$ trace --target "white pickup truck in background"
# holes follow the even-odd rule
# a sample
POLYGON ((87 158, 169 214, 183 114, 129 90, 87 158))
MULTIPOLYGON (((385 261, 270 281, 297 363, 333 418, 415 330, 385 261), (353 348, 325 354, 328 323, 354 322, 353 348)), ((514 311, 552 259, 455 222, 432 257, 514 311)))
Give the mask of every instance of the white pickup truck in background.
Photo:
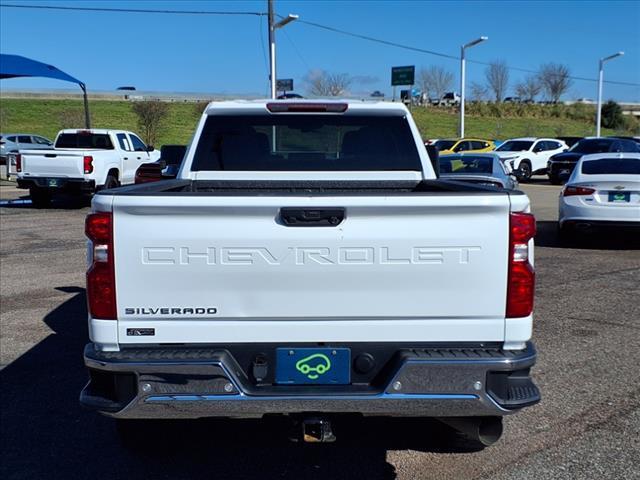
POLYGON ((100 190, 134 183, 135 172, 141 164, 158 160, 160 153, 152 147, 148 147, 135 133, 125 131, 97 129, 85 130, 70 129, 59 131, 52 150, 22 150, 16 157, 16 166, 18 187, 29 189, 34 206, 43 207, 49 204, 53 195, 59 193, 89 194, 100 190))
POLYGON ((539 391, 528 374, 537 356, 531 340, 534 287, 533 248, 535 221, 529 210, 529 199, 522 192, 437 180, 431 160, 408 110, 399 103, 383 103, 284 100, 210 103, 201 119, 176 179, 97 192, 85 229, 90 242, 87 281, 90 340, 83 353, 90 378, 80 397, 83 405, 117 418, 122 432, 133 435, 141 425, 131 419, 221 417, 261 417, 272 413, 299 420, 304 440, 329 441, 334 414, 435 417, 487 446, 500 438, 502 416, 539 402, 539 391))

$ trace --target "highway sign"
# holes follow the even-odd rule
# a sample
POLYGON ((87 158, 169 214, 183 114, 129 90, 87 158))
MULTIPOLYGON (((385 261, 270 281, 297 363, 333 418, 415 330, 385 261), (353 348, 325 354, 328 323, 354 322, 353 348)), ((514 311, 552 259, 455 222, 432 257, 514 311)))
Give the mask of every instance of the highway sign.
POLYGON ((284 92, 293 91, 293 79, 278 79, 276 83, 276 90, 284 92))
POLYGON ((399 67, 392 67, 391 84, 392 86, 403 85, 414 85, 415 81, 415 66, 403 66, 399 67))

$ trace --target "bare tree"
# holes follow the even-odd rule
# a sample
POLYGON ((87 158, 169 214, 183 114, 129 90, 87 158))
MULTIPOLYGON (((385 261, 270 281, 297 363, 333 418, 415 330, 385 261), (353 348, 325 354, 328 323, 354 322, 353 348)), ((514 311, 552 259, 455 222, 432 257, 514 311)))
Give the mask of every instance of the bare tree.
POLYGON ((331 73, 321 70, 313 70, 308 73, 305 78, 305 81, 308 85, 308 90, 310 95, 323 97, 330 96, 341 96, 347 94, 349 86, 351 85, 352 81, 348 74, 342 73, 331 73))
POLYGON ((529 75, 521 82, 516 85, 515 90, 517 95, 522 99, 526 101, 534 101, 536 96, 540 93, 542 89, 542 85, 540 79, 537 75, 529 75))
POLYGON ((419 71, 418 78, 418 82, 423 92, 428 94, 429 97, 435 99, 441 99, 447 91, 451 90, 453 84, 454 78, 453 74, 442 67, 433 65, 427 68, 424 68, 419 71))
POLYGON ((470 100, 475 101, 483 101, 487 99, 488 93, 487 87, 480 83, 472 82, 470 86, 470 100))
POLYGON ((539 77, 543 89, 551 102, 557 103, 562 95, 567 92, 572 83, 570 76, 570 71, 568 67, 562 64, 550 63, 540 66, 539 77))
POLYGON ((143 137, 147 144, 152 145, 157 142, 159 131, 167 117, 169 112, 169 104, 156 100, 149 100, 147 101, 138 101, 133 104, 132 109, 138 118, 138 124, 143 137))
POLYGON ((500 102, 503 100, 508 88, 509 80, 509 74, 507 65, 504 60, 497 60, 490 63, 485 72, 488 87, 494 97, 496 102, 500 102))

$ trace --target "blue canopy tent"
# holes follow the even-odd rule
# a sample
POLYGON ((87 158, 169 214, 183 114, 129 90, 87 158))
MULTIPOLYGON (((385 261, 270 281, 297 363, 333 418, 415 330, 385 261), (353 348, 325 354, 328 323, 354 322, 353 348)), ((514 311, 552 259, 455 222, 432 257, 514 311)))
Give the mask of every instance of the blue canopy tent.
POLYGON ((79 84, 83 92, 85 115, 85 124, 86 128, 90 128, 90 119, 87 95, 86 86, 84 83, 53 66, 24 57, 16 55, 0 54, 0 79, 4 79, 20 77, 47 77, 79 84))

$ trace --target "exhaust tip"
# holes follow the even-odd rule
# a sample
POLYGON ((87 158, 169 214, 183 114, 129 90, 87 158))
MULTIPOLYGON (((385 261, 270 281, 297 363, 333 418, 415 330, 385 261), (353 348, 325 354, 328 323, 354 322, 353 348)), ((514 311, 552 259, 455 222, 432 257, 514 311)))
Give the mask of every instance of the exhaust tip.
POLYGON ((574 225, 576 229, 583 231, 589 230, 592 228, 591 224, 582 222, 579 222, 574 225))
POLYGON ((477 442, 486 447, 493 445, 501 438, 503 431, 502 417, 446 417, 442 418, 436 418, 441 422, 459 432, 463 434, 468 438, 477 442))
POLYGON ((501 438, 503 431, 502 417, 482 417, 478 427, 478 440, 485 446, 489 446, 497 442, 501 438))

